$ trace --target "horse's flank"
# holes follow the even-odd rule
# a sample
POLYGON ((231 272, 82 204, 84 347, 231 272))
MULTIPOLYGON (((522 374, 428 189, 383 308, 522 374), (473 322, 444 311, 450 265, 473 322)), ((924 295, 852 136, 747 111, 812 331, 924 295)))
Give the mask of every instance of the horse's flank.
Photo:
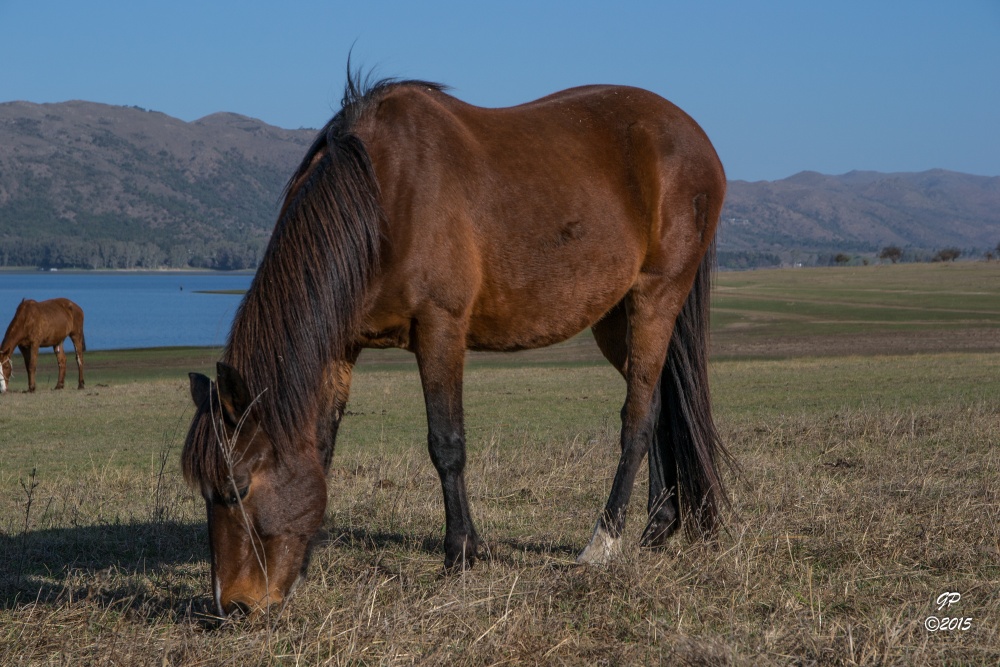
MULTIPOLYGON (((590 325, 611 309, 644 269, 648 252, 662 251, 650 241, 666 231, 659 227, 663 190, 661 167, 664 158, 689 171, 701 169, 706 174, 684 174, 691 181, 725 181, 716 163, 690 160, 708 141, 702 134, 664 146, 662 127, 683 127, 691 121, 677 107, 644 90, 599 85, 573 89, 510 109, 481 109, 419 84, 391 88, 358 126, 376 169, 387 221, 385 271, 378 275, 366 313, 365 342, 414 350, 410 325, 424 310, 436 308, 468 318, 467 348, 505 351, 540 347, 565 340, 590 325), (434 162, 432 180, 421 162, 434 162), (423 246, 435 249, 418 255, 412 249, 423 246)), ((669 252, 694 253, 703 239, 681 237, 669 252)), ((669 203, 678 210, 693 209, 694 189, 681 201, 669 203)), ((678 274, 692 268, 676 266, 678 274)))

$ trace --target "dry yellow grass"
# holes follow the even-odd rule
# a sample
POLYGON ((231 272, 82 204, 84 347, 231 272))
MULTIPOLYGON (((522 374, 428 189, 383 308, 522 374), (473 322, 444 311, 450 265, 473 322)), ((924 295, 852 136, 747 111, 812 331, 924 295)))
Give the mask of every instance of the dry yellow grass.
MULTIPOLYGON (((356 382, 351 419, 329 481, 330 507, 308 577, 285 610, 259 622, 218 624, 211 619, 203 504, 180 480, 175 461, 185 418, 182 383, 155 382, 106 391, 109 411, 143 415, 142 404, 175 405, 158 416, 136 464, 102 455, 71 473, 39 468, 32 491, 29 471, 6 469, 0 481, 0 664, 246 665, 255 664, 994 664, 1000 661, 1000 524, 1000 453, 999 354, 719 363, 714 372, 722 431, 742 466, 729 531, 712 546, 675 539, 665 551, 635 548, 644 508, 644 486, 636 487, 624 556, 607 568, 577 567, 572 559, 586 541, 614 474, 620 381, 603 366, 471 370, 469 494, 490 556, 470 572, 443 576, 441 489, 424 450, 422 409, 414 378, 404 371, 369 371, 356 382), (971 616, 970 630, 927 632, 927 616, 971 616), (947 612, 937 612, 936 597, 956 590, 963 598, 947 612), (817 374, 845 386, 819 394, 817 374), (904 381, 870 384, 894 369, 904 381), (925 377, 927 388, 915 390, 908 374, 925 377)), ((39 396, 12 396, 20 410, 42 410, 39 396)), ((9 432, 28 427, 6 412, 0 418, 9 432)), ((69 447, 89 440, 66 433, 69 447)))
POLYGON ((191 411, 184 371, 210 369, 214 351, 165 351, 89 354, 88 390, 4 395, 0 404, 0 665, 64 665, 748 664, 1000 664, 1000 367, 996 264, 728 274, 720 278, 716 343, 725 361, 713 364, 712 381, 720 429, 743 468, 732 480, 734 507, 728 530, 713 546, 676 539, 662 552, 636 548, 644 510, 644 484, 636 487, 624 555, 606 569, 573 565, 608 494, 616 460, 618 417, 625 386, 584 337, 550 350, 504 356, 474 355, 466 383, 471 507, 490 554, 470 572, 443 576, 441 491, 426 454, 423 408, 413 361, 401 353, 370 357, 358 374, 329 481, 330 505, 308 578, 285 609, 261 621, 219 624, 211 619, 204 506, 181 481, 176 460, 191 411), (928 631, 927 618, 968 618, 967 629, 928 631), (961 600, 939 611, 938 597, 958 592, 961 600))

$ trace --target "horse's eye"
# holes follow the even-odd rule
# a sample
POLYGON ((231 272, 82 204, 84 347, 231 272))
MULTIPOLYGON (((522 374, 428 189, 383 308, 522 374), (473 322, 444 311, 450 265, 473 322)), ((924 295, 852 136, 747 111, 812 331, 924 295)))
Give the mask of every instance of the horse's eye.
POLYGON ((223 497, 223 502, 228 506, 235 506, 248 495, 250 485, 248 484, 234 491, 231 486, 223 497))

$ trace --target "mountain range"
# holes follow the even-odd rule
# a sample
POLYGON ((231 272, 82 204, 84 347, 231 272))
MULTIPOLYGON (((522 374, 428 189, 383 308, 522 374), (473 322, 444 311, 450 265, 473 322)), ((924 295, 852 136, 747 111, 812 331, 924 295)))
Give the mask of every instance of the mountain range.
MULTIPOLYGON (((191 122, 139 108, 76 101, 54 104, 0 103, 0 265, 105 268, 203 267, 225 269, 255 267, 273 226, 283 186, 314 138, 315 129, 285 130, 239 114, 219 113, 191 122)), ((976 176, 940 170, 917 173, 884 173, 857 171, 835 177, 807 171, 779 181, 730 181, 719 236, 720 264, 739 267, 789 263, 823 263, 835 254, 874 256, 883 246, 896 245, 916 259, 945 247, 960 247, 967 255, 995 249, 1000 241, 1000 177, 976 176)))
POLYGON ((0 103, 0 265, 81 266, 95 268, 176 267, 249 268, 255 265, 272 229, 283 185, 314 138, 315 130, 284 130, 238 114, 217 113, 190 123, 138 107, 121 107, 77 101, 56 104, 0 103))
POLYGON ((977 176, 936 169, 917 173, 886 173, 855 171, 839 176, 824 175, 814 172, 802 172, 786 179, 770 182, 730 181, 719 233, 720 249, 779 253, 786 258, 795 255, 804 258, 833 253, 873 254, 887 246, 896 246, 917 258, 947 247, 956 247, 971 255, 996 250, 1000 241, 1000 177, 977 176))

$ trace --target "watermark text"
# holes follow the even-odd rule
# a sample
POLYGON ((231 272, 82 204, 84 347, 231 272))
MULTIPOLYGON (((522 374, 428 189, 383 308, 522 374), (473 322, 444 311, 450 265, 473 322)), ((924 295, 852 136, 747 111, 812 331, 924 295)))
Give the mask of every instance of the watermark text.
POLYGON ((960 592, 944 592, 935 599, 938 613, 944 611, 948 616, 943 616, 932 615, 927 617, 924 622, 925 629, 930 632, 968 631, 972 628, 973 617, 955 616, 951 615, 951 606, 959 603, 962 597, 960 592))

